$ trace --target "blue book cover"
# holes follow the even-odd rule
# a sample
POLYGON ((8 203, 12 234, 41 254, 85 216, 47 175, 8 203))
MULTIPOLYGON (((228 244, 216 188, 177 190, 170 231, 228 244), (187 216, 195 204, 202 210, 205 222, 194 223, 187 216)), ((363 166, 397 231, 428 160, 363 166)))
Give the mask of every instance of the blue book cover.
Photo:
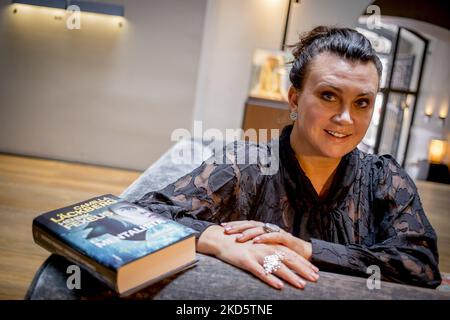
POLYGON ((36 242, 51 251, 58 253, 78 262, 90 269, 100 273, 102 278, 114 284, 114 277, 119 268, 136 260, 159 251, 187 238, 195 236, 196 231, 169 219, 113 195, 107 194, 43 214, 33 220, 33 233, 36 242))

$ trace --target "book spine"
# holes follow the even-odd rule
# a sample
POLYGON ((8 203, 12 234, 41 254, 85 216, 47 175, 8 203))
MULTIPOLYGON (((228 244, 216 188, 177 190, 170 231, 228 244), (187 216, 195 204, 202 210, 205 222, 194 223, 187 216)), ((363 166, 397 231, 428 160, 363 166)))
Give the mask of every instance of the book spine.
POLYGON ((54 236, 49 232, 33 223, 32 231, 34 242, 47 250, 51 252, 67 258, 67 259, 80 266, 96 278, 105 283, 112 289, 117 291, 116 272, 100 264, 94 260, 86 256, 81 254, 54 236))

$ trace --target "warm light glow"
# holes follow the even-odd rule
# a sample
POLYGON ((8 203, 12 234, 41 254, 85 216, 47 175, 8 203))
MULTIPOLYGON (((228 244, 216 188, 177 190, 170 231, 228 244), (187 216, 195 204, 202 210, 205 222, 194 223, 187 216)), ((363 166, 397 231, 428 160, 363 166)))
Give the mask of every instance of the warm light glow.
POLYGON ((61 16, 66 14, 66 10, 57 8, 53 8, 47 7, 22 4, 14 3, 16 4, 11 5, 12 9, 10 10, 14 12, 14 9, 16 9, 15 14, 20 15, 24 15, 29 16, 38 14, 54 16, 61 16))
MULTIPOLYGON (((20 4, 15 3, 11 5, 11 11, 14 16, 21 17, 26 17, 29 19, 34 19, 38 17, 49 16, 65 22, 67 18, 71 16, 73 12, 62 9, 39 6, 20 4)), ((81 23, 81 28, 83 28, 83 23, 89 26, 93 24, 100 24, 104 26, 110 25, 118 29, 123 28, 126 24, 126 19, 123 17, 97 13, 87 12, 80 11, 80 15, 81 23)))
POLYGON ((441 104, 439 111, 439 118, 444 119, 446 119, 448 114, 448 103, 449 102, 445 101, 441 104))
POLYGON ((434 100, 433 98, 429 98, 425 107, 424 114, 429 117, 431 117, 433 113, 434 109, 434 100))
POLYGON ((274 5, 276 6, 280 4, 280 3, 283 4, 284 2, 285 1, 275 0, 264 0, 265 4, 268 5, 274 5))
POLYGON ((126 25, 125 24, 126 19, 124 17, 102 14, 89 12, 85 12, 81 11, 81 17, 82 23, 84 22, 93 23, 97 22, 99 23, 110 24, 114 26, 120 27, 119 23, 122 26, 126 25))
POLYGON ((414 97, 414 96, 410 94, 408 95, 407 95, 406 99, 406 103, 408 107, 412 106, 413 105, 414 97))
POLYGON ((444 158, 445 158, 447 147, 447 141, 441 140, 436 140, 432 139, 430 143, 428 153, 428 157, 430 162, 433 163, 442 163, 444 158))

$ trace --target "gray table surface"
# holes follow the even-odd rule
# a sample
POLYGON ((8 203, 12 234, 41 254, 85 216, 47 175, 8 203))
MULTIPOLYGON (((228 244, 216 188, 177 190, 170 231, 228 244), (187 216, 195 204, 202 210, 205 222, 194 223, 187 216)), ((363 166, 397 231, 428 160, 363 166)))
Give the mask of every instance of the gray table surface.
MULTIPOLYGON (((198 254, 199 263, 194 267, 169 277, 138 292, 125 298, 139 300, 147 299, 162 300, 170 299, 191 300, 202 300, 206 299, 223 300, 243 300, 247 299, 258 300, 291 300, 330 299, 334 300, 353 299, 358 300, 385 299, 389 300, 396 299, 400 300, 405 299, 450 300, 450 293, 386 282, 381 282, 380 289, 368 289, 366 279, 320 271, 320 279, 315 283, 308 283, 305 289, 301 290, 286 284, 282 290, 273 289, 252 275, 240 269, 209 256, 198 254)), ((66 285, 69 274, 66 273, 68 266, 73 264, 60 256, 52 255, 41 268, 27 294, 27 299, 36 300, 68 300, 119 299, 117 295, 104 284, 85 271, 81 272, 81 289, 68 289, 66 285)))

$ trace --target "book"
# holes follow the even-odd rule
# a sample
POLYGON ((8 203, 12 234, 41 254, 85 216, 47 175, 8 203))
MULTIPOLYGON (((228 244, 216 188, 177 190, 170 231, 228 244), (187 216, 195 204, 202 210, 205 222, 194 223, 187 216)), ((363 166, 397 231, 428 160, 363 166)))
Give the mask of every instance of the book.
POLYGON ((122 296, 126 296, 175 273, 195 265, 197 261, 195 251, 195 231, 172 220, 122 199, 111 194, 107 194, 39 215, 33 221, 32 227, 34 242, 53 253, 61 255, 82 267, 97 278, 103 281, 122 296))

